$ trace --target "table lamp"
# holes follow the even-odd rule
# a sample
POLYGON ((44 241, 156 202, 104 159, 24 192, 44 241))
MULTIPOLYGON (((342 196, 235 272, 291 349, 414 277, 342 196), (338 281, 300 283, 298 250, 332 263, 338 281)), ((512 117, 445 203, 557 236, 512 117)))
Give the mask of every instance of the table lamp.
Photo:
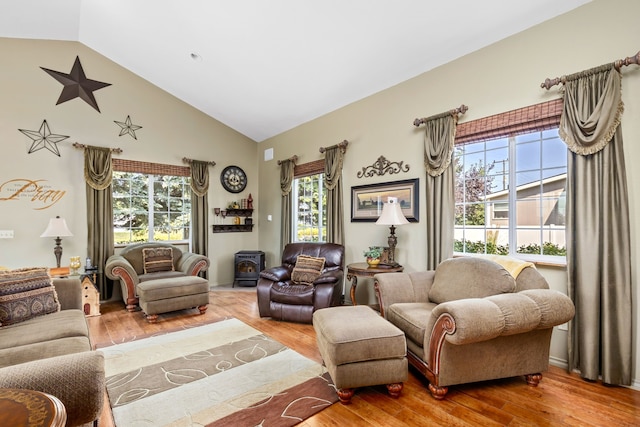
POLYGON ((63 250, 61 244, 61 237, 69 237, 73 236, 66 223, 66 221, 58 216, 54 217, 56 218, 51 218, 47 227, 40 237, 54 237, 55 241, 54 254, 56 258, 57 268, 60 268, 62 254, 63 250))
POLYGON ((376 222, 377 225, 390 225, 390 234, 388 239, 389 253, 389 260, 388 264, 395 266, 399 265, 395 261, 395 249, 397 242, 397 238, 395 234, 395 226, 399 225, 408 224, 409 222, 404 215, 396 197, 389 197, 388 202, 383 205, 382 213, 376 222))

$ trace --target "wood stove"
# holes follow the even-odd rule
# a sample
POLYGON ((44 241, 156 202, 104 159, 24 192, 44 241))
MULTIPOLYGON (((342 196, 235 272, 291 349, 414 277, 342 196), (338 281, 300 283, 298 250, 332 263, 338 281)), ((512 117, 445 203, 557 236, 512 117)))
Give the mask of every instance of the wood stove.
POLYGON ((242 286, 256 286, 259 278, 259 272, 265 269, 265 253, 262 251, 256 251, 244 250, 235 253, 234 264, 234 277, 233 288, 235 285, 242 286))

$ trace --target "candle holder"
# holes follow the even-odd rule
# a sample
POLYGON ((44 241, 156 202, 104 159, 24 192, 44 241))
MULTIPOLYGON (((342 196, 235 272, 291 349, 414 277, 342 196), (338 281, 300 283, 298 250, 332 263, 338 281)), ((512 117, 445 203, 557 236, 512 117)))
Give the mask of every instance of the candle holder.
POLYGON ((81 266, 80 256, 72 256, 74 257, 70 257, 70 261, 69 265, 70 269, 70 274, 73 275, 78 275, 78 271, 81 266))

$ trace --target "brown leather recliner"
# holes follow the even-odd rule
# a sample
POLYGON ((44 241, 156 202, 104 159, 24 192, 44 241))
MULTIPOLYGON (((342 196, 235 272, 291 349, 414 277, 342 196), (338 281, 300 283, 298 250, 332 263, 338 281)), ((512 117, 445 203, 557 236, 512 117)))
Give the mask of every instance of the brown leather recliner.
POLYGON ((331 243, 290 243, 285 246, 282 257, 282 265, 263 270, 257 284, 257 297, 260 316, 281 320, 304 323, 312 323, 312 317, 315 310, 332 306, 340 305, 342 296, 344 264, 344 246, 331 243), (294 283, 291 278, 299 254, 325 259, 324 266, 319 277, 312 284, 294 283))

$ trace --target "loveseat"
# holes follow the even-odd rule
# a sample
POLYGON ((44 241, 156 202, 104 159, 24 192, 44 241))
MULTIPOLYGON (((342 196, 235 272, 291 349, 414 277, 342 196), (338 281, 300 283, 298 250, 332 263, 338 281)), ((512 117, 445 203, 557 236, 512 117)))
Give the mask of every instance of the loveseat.
POLYGON ((93 422, 99 418, 104 401, 105 383, 104 358, 102 352, 92 351, 87 322, 82 307, 82 289, 77 279, 49 279, 46 268, 0 271, 0 321, 4 323, 0 328, 0 388, 21 388, 41 391, 55 396, 64 404, 67 415, 67 426, 77 426, 93 422), (27 293, 38 295, 31 302, 15 293, 9 294, 11 289, 21 291, 28 287, 27 293), (34 281, 47 282, 48 286, 33 286, 34 281))
POLYGON ((333 243, 288 243, 283 250, 281 265, 264 270, 260 273, 257 285, 257 297, 260 316, 280 320, 304 323, 311 323, 314 311, 323 308, 339 305, 342 295, 344 264, 344 246, 333 243))
POLYGON ((447 259, 431 271, 377 274, 374 278, 374 284, 383 317, 405 332, 409 363, 428 379, 430 392, 435 399, 443 399, 451 385, 525 375, 528 385, 536 386, 542 377, 541 373, 548 369, 550 343, 553 327, 565 323, 574 317, 575 310, 571 299, 558 291, 550 290, 547 282, 532 264, 504 258, 504 266, 490 259, 471 257, 447 259))
POLYGON ((205 256, 184 251, 173 245, 162 243, 149 242, 128 245, 119 254, 108 257, 105 268, 105 273, 110 279, 119 281, 121 286, 123 300, 128 311, 137 311, 139 300, 137 285, 142 282, 160 279, 164 279, 198 275, 200 271, 208 269, 211 261, 205 256))

